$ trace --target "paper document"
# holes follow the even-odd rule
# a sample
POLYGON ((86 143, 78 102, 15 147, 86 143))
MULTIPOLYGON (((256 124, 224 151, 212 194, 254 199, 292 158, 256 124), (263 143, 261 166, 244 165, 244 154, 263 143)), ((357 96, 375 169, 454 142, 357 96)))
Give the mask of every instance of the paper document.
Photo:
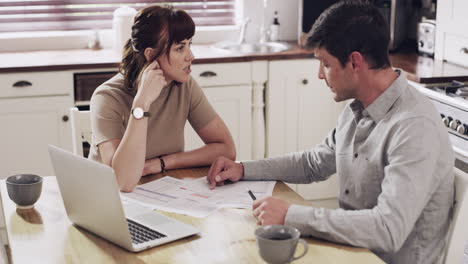
POLYGON ((198 217, 205 217, 219 208, 251 208, 253 201, 247 192, 247 188, 251 190, 258 199, 272 194, 276 181, 242 181, 222 186, 218 186, 213 190, 209 190, 209 185, 205 177, 194 180, 181 180, 170 176, 166 176, 162 178, 136 187, 134 191, 130 193, 121 193, 123 200, 129 199, 151 208, 198 217))

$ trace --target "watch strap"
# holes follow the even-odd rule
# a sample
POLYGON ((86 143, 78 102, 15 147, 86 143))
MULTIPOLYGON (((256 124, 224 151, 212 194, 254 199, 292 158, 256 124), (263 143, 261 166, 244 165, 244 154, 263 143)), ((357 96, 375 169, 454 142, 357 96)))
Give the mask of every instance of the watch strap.
POLYGON ((159 158, 161 166, 161 173, 164 173, 166 171, 165 164, 164 160, 162 156, 157 157, 159 158))

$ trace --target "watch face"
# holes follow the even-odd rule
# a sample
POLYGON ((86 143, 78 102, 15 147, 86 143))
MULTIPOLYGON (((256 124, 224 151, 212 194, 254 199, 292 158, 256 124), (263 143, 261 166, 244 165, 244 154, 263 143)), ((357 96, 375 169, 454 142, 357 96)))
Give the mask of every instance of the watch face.
POLYGON ((137 107, 133 109, 133 115, 136 119, 140 119, 144 116, 144 112, 142 108, 138 107, 137 107))

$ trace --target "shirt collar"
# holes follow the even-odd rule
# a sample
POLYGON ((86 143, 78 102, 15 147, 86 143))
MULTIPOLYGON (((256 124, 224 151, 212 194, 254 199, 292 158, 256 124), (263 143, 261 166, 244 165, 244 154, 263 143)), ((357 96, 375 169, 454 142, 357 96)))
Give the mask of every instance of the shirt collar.
POLYGON ((359 100, 354 100, 350 105, 355 115, 355 117, 358 121, 362 116, 370 116, 376 123, 380 121, 385 115, 400 96, 404 90, 407 86, 406 76, 398 69, 394 70, 398 75, 397 79, 373 102, 364 110, 362 104, 359 100))

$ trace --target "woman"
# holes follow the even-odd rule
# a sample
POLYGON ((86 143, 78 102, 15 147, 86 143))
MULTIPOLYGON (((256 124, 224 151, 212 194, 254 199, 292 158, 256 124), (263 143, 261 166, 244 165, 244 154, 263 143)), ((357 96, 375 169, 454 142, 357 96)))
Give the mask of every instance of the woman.
POLYGON ((126 43, 118 74, 97 88, 91 99, 91 113, 93 137, 89 158, 110 165, 114 170, 121 190, 128 192, 133 190, 142 176, 162 172, 168 169, 210 165, 217 156, 225 156, 235 160, 235 147, 231 136, 226 126, 210 105, 199 86, 190 76, 190 67, 194 58, 190 48, 195 29, 194 22, 186 12, 169 7, 151 6, 143 9, 136 15, 132 29, 131 39, 126 43), (187 119, 205 144, 203 147, 184 153, 184 127, 187 119))

